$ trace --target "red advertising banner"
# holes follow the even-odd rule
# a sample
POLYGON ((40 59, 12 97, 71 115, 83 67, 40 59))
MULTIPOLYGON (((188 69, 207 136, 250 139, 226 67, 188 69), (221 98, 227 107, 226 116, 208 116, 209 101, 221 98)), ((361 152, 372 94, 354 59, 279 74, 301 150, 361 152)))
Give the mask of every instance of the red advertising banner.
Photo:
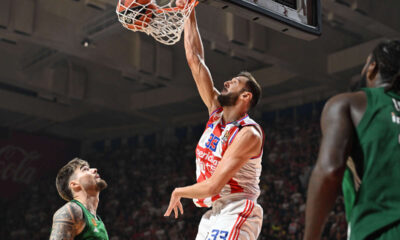
POLYGON ((77 153, 78 148, 76 142, 61 140, 61 139, 44 136, 38 136, 30 135, 25 133, 13 132, 8 138, 0 139, 0 197, 10 199, 14 197, 28 185, 33 183, 45 174, 50 174, 56 176, 58 169, 77 153))

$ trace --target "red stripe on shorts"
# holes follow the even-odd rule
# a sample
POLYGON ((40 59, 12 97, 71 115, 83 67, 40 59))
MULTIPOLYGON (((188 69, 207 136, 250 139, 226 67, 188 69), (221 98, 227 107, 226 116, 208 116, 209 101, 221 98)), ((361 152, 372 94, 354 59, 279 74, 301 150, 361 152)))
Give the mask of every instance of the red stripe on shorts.
POLYGON ((239 236, 240 232, 240 230, 242 226, 249 216, 253 210, 254 208, 254 202, 248 200, 246 200, 250 202, 249 209, 245 216, 242 218, 237 227, 237 230, 235 235, 236 235, 233 239, 233 240, 237 240, 239 236))
POLYGON ((232 240, 235 235, 236 235, 237 227, 240 222, 242 218, 242 216, 244 216, 248 210, 249 205, 249 201, 247 199, 246 204, 246 205, 244 209, 241 213, 238 214, 238 218, 237 218, 235 223, 232 229, 233 230, 235 231, 231 231, 230 235, 229 236, 228 240, 232 240))

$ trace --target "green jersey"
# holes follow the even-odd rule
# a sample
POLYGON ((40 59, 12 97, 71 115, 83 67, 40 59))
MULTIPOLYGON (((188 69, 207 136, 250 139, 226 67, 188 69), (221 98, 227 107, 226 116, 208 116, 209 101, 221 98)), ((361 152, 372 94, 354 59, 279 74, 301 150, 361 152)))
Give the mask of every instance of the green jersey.
POLYGON ((80 234, 75 237, 75 240, 109 240, 107 232, 104 224, 100 218, 99 216, 95 216, 89 211, 86 208, 83 204, 78 201, 74 200, 70 201, 78 204, 81 208, 83 212, 83 217, 84 215, 86 225, 84 229, 80 234))
POLYGON ((356 129, 356 133, 358 140, 357 146, 359 154, 353 157, 355 163, 362 182, 358 192, 355 191, 351 172, 347 169, 344 176, 343 185, 343 191, 346 210, 346 216, 350 226, 350 240, 361 240, 366 238, 372 234, 400 220, 400 96, 392 92, 385 92, 383 88, 369 88, 362 90, 366 93, 367 99, 367 105, 365 113, 356 129))

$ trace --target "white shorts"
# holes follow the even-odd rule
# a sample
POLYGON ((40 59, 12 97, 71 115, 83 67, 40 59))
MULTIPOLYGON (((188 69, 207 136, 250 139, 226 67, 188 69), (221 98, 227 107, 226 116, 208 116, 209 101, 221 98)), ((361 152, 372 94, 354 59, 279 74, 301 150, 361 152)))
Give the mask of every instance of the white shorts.
POLYGON ((213 207, 202 216, 196 238, 196 240, 256 240, 260 233, 262 225, 263 215, 263 211, 260 205, 251 200, 246 199, 242 200, 225 202, 221 199, 213 203, 213 207))

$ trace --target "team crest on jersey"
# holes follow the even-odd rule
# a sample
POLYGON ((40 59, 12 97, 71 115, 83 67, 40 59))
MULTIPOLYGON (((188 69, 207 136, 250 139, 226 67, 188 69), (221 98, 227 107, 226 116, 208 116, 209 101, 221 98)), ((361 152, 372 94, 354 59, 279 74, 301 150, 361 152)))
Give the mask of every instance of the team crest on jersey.
POLYGON ((229 130, 228 132, 227 130, 221 139, 223 142, 227 142, 230 136, 229 130))
POLYGON ((94 218, 91 218, 92 223, 96 228, 97 226, 97 224, 94 218))

